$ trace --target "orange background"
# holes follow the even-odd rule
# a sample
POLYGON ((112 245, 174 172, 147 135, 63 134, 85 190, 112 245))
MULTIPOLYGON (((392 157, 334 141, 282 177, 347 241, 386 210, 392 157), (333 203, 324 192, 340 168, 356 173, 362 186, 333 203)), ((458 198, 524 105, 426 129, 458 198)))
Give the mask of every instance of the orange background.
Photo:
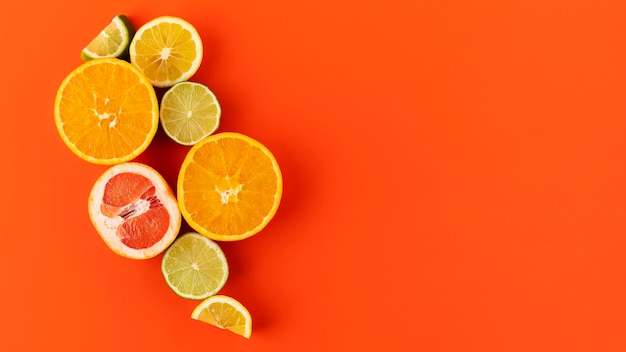
MULTIPOLYGON (((184 350, 289 351, 351 350, 456 351, 626 351, 626 4, 622 1, 599 0, 289 1, 178 1, 116 0, 93 3, 75 0, 48 2, 17 1, 2 5, 2 127, 0 131, 3 243, 0 258, 0 351, 47 350, 56 346, 68 351, 180 351, 184 350), (204 42, 205 58, 193 80, 205 83, 215 92, 223 107, 221 131, 238 131, 257 139, 273 150, 284 172, 284 198, 275 219, 259 234, 245 241, 222 244, 231 266, 231 277, 221 292, 237 298, 249 308, 255 320, 250 341, 190 319, 189 315, 197 303, 177 297, 166 285, 160 273, 160 260, 134 261, 114 255, 96 234, 88 219, 86 201, 93 182, 107 167, 89 164, 75 157, 60 140, 53 122, 53 98, 62 79, 81 62, 78 55, 83 46, 118 13, 125 13, 137 27, 158 15, 178 15, 196 25, 204 42)), ((153 165, 172 186, 187 148, 175 145, 160 131, 147 151, 136 160, 153 165)))

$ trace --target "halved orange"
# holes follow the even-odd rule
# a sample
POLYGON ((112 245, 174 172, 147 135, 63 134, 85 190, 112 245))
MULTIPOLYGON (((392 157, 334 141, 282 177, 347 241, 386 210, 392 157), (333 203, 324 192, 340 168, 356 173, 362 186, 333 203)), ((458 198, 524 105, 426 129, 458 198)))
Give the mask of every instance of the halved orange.
POLYGON ((233 241, 247 238, 261 231, 275 215, 282 197, 283 183, 281 171, 275 158, 267 147, 250 137, 239 133, 225 132, 212 135, 200 141, 191 148, 183 161, 179 174, 177 188, 179 207, 184 218, 193 229, 211 239, 221 241, 233 241))
POLYGON ((145 259, 153 257, 164 251, 175 239, 179 232, 182 220, 175 196, 167 183, 156 170, 145 164, 133 162, 126 162, 111 167, 100 176, 93 186, 89 196, 88 209, 91 221, 98 233, 111 250, 122 256, 134 259, 145 259))
POLYGON ((145 76, 136 68, 128 62, 115 58, 104 58, 88 61, 77 68, 68 75, 61 84, 57 92, 54 109, 55 124, 62 139, 69 149, 82 159, 97 164, 111 165, 134 159, 148 147, 156 133, 159 123, 159 106, 154 88, 145 76))

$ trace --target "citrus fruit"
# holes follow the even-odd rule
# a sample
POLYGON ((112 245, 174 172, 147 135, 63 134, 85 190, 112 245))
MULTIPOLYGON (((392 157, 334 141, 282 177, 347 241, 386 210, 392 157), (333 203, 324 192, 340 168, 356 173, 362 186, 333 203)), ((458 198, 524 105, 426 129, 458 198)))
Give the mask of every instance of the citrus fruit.
POLYGON ((191 315, 192 318, 233 332, 246 338, 250 338, 252 331, 252 318, 245 306, 235 299, 231 297, 223 295, 214 295, 201 302, 193 311, 191 315))
POLYGON ((155 87, 169 87, 179 82, 185 81, 195 74, 199 67, 203 56, 203 48, 201 38, 193 25, 179 17, 169 16, 160 16, 142 25, 137 31, 131 42, 129 50, 130 61, 144 73, 155 87))
POLYGON ((161 100, 160 111, 160 119, 163 129, 168 136, 178 143, 184 145, 193 145, 205 137, 212 134, 218 128, 221 114, 221 109, 216 97, 206 85, 194 82, 180 82, 168 89, 164 94, 161 100))
POLYGON ((165 252, 162 259, 161 270, 167 284, 174 292, 182 297, 190 299, 204 299, 217 293, 226 283, 229 272, 226 257, 217 243, 195 232, 188 232, 178 237, 165 252))
POLYGON ((85 62, 74 70, 63 80, 56 94, 54 110, 55 124, 62 139, 69 149, 81 158, 92 163, 110 165, 131 160, 143 152, 149 145, 156 133, 159 123, 159 108, 155 90, 143 74, 128 62, 115 58, 104 58, 85 62))
POLYGON ((281 171, 273 154, 261 143, 243 134, 231 132, 223 132, 207 137, 191 147, 182 163, 178 178, 177 189, 179 207, 184 218, 193 229, 212 239, 222 241, 233 241, 247 238, 261 231, 275 215, 281 199, 283 187, 281 171))
POLYGON ((125 15, 121 14, 112 19, 110 23, 94 38, 90 42, 81 52, 81 60, 86 61, 94 59, 113 57, 118 58, 124 58, 128 56, 128 49, 132 38, 135 32, 134 26, 125 15))
POLYGON ((178 209, 176 199, 170 187, 160 174, 148 165, 134 162, 127 162, 112 166, 99 177, 91 189, 88 202, 88 210, 91 221, 98 233, 107 245, 116 253, 122 256, 134 259, 145 259, 153 257, 163 252, 175 239, 180 229, 181 223, 181 215, 178 209))

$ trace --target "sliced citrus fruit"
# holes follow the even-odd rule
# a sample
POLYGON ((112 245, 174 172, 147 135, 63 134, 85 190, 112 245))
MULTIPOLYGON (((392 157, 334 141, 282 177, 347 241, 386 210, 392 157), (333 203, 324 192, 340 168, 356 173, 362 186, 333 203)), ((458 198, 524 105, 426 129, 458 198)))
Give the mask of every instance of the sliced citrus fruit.
POLYGON ((94 59, 115 57, 113 58, 126 58, 128 55, 128 51, 131 40, 135 32, 134 26, 125 15, 121 14, 112 19, 110 23, 94 38, 90 42, 81 52, 81 60, 86 61, 94 59))
POLYGON ((143 72, 156 87, 169 87, 179 82, 185 81, 195 74, 199 67, 203 56, 203 48, 201 38, 193 25, 179 17, 169 16, 160 16, 146 23, 139 28, 132 40, 129 49, 130 61, 143 72))
POLYGON ((168 89, 164 94, 161 101, 160 110, 160 119, 163 129, 167 135, 179 144, 190 146, 215 132, 219 125, 221 113, 221 109, 217 99, 213 93, 206 85, 195 82, 180 82, 168 89))
POLYGON ((182 297, 190 299, 204 299, 215 294, 225 285, 229 273, 227 261, 225 255, 217 243, 195 232, 190 232, 179 236, 163 254, 161 269, 166 282, 174 292, 182 297))
POLYGON ((115 58, 105 58, 96 60, 87 61, 74 70, 63 80, 56 94, 54 110, 55 124, 62 139, 69 149, 81 158, 92 163, 110 165, 128 161, 138 156, 148 147, 155 135, 159 124, 159 106, 154 88, 142 73, 128 62, 115 58))
POLYGON ((250 314, 246 307, 234 298, 223 295, 214 295, 201 302, 193 311, 191 315, 192 318, 233 332, 246 338, 250 338, 252 331, 252 319, 250 314))
POLYGON ((170 187, 160 174, 152 168, 144 164, 133 162, 128 162, 115 165, 106 170, 97 180, 93 186, 89 196, 88 205, 89 216, 93 225, 106 244, 116 253, 122 256, 134 259, 144 259, 151 258, 161 253, 175 240, 181 225, 181 215, 178 209, 176 199, 170 187))
POLYGON ((188 152, 181 166, 177 184, 179 207, 183 216, 190 226, 200 233, 214 240, 233 241, 247 238, 259 232, 266 226, 276 213, 282 196, 283 184, 281 172, 277 162, 271 151, 259 142, 243 134, 230 132, 224 132, 209 136, 194 145, 188 152))

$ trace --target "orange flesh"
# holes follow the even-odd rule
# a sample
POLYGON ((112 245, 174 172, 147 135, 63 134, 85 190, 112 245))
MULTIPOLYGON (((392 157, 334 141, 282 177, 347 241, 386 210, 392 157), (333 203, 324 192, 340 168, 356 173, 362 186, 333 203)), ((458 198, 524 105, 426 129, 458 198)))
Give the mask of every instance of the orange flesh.
POLYGON ((152 182, 144 176, 132 173, 121 173, 111 178, 106 184, 101 207, 102 214, 110 218, 121 221, 117 228, 117 234, 123 244, 131 248, 140 249, 151 247, 163 238, 168 229, 170 218, 169 213, 155 194, 155 188, 152 182))
POLYGON ((194 220, 202 224, 211 232, 225 236, 242 234, 259 226, 270 212, 274 203, 274 196, 277 192, 277 177, 269 159, 260 149, 246 142, 235 139, 224 138, 197 151, 184 176, 185 197, 188 208, 198 210, 190 215, 194 220))
POLYGON ((114 164, 131 159, 145 150, 156 132, 158 124, 158 103, 154 89, 146 78, 132 65, 122 60, 109 58, 88 61, 70 74, 59 89, 55 102, 55 122, 62 138, 69 148, 85 160, 100 164, 114 164))

